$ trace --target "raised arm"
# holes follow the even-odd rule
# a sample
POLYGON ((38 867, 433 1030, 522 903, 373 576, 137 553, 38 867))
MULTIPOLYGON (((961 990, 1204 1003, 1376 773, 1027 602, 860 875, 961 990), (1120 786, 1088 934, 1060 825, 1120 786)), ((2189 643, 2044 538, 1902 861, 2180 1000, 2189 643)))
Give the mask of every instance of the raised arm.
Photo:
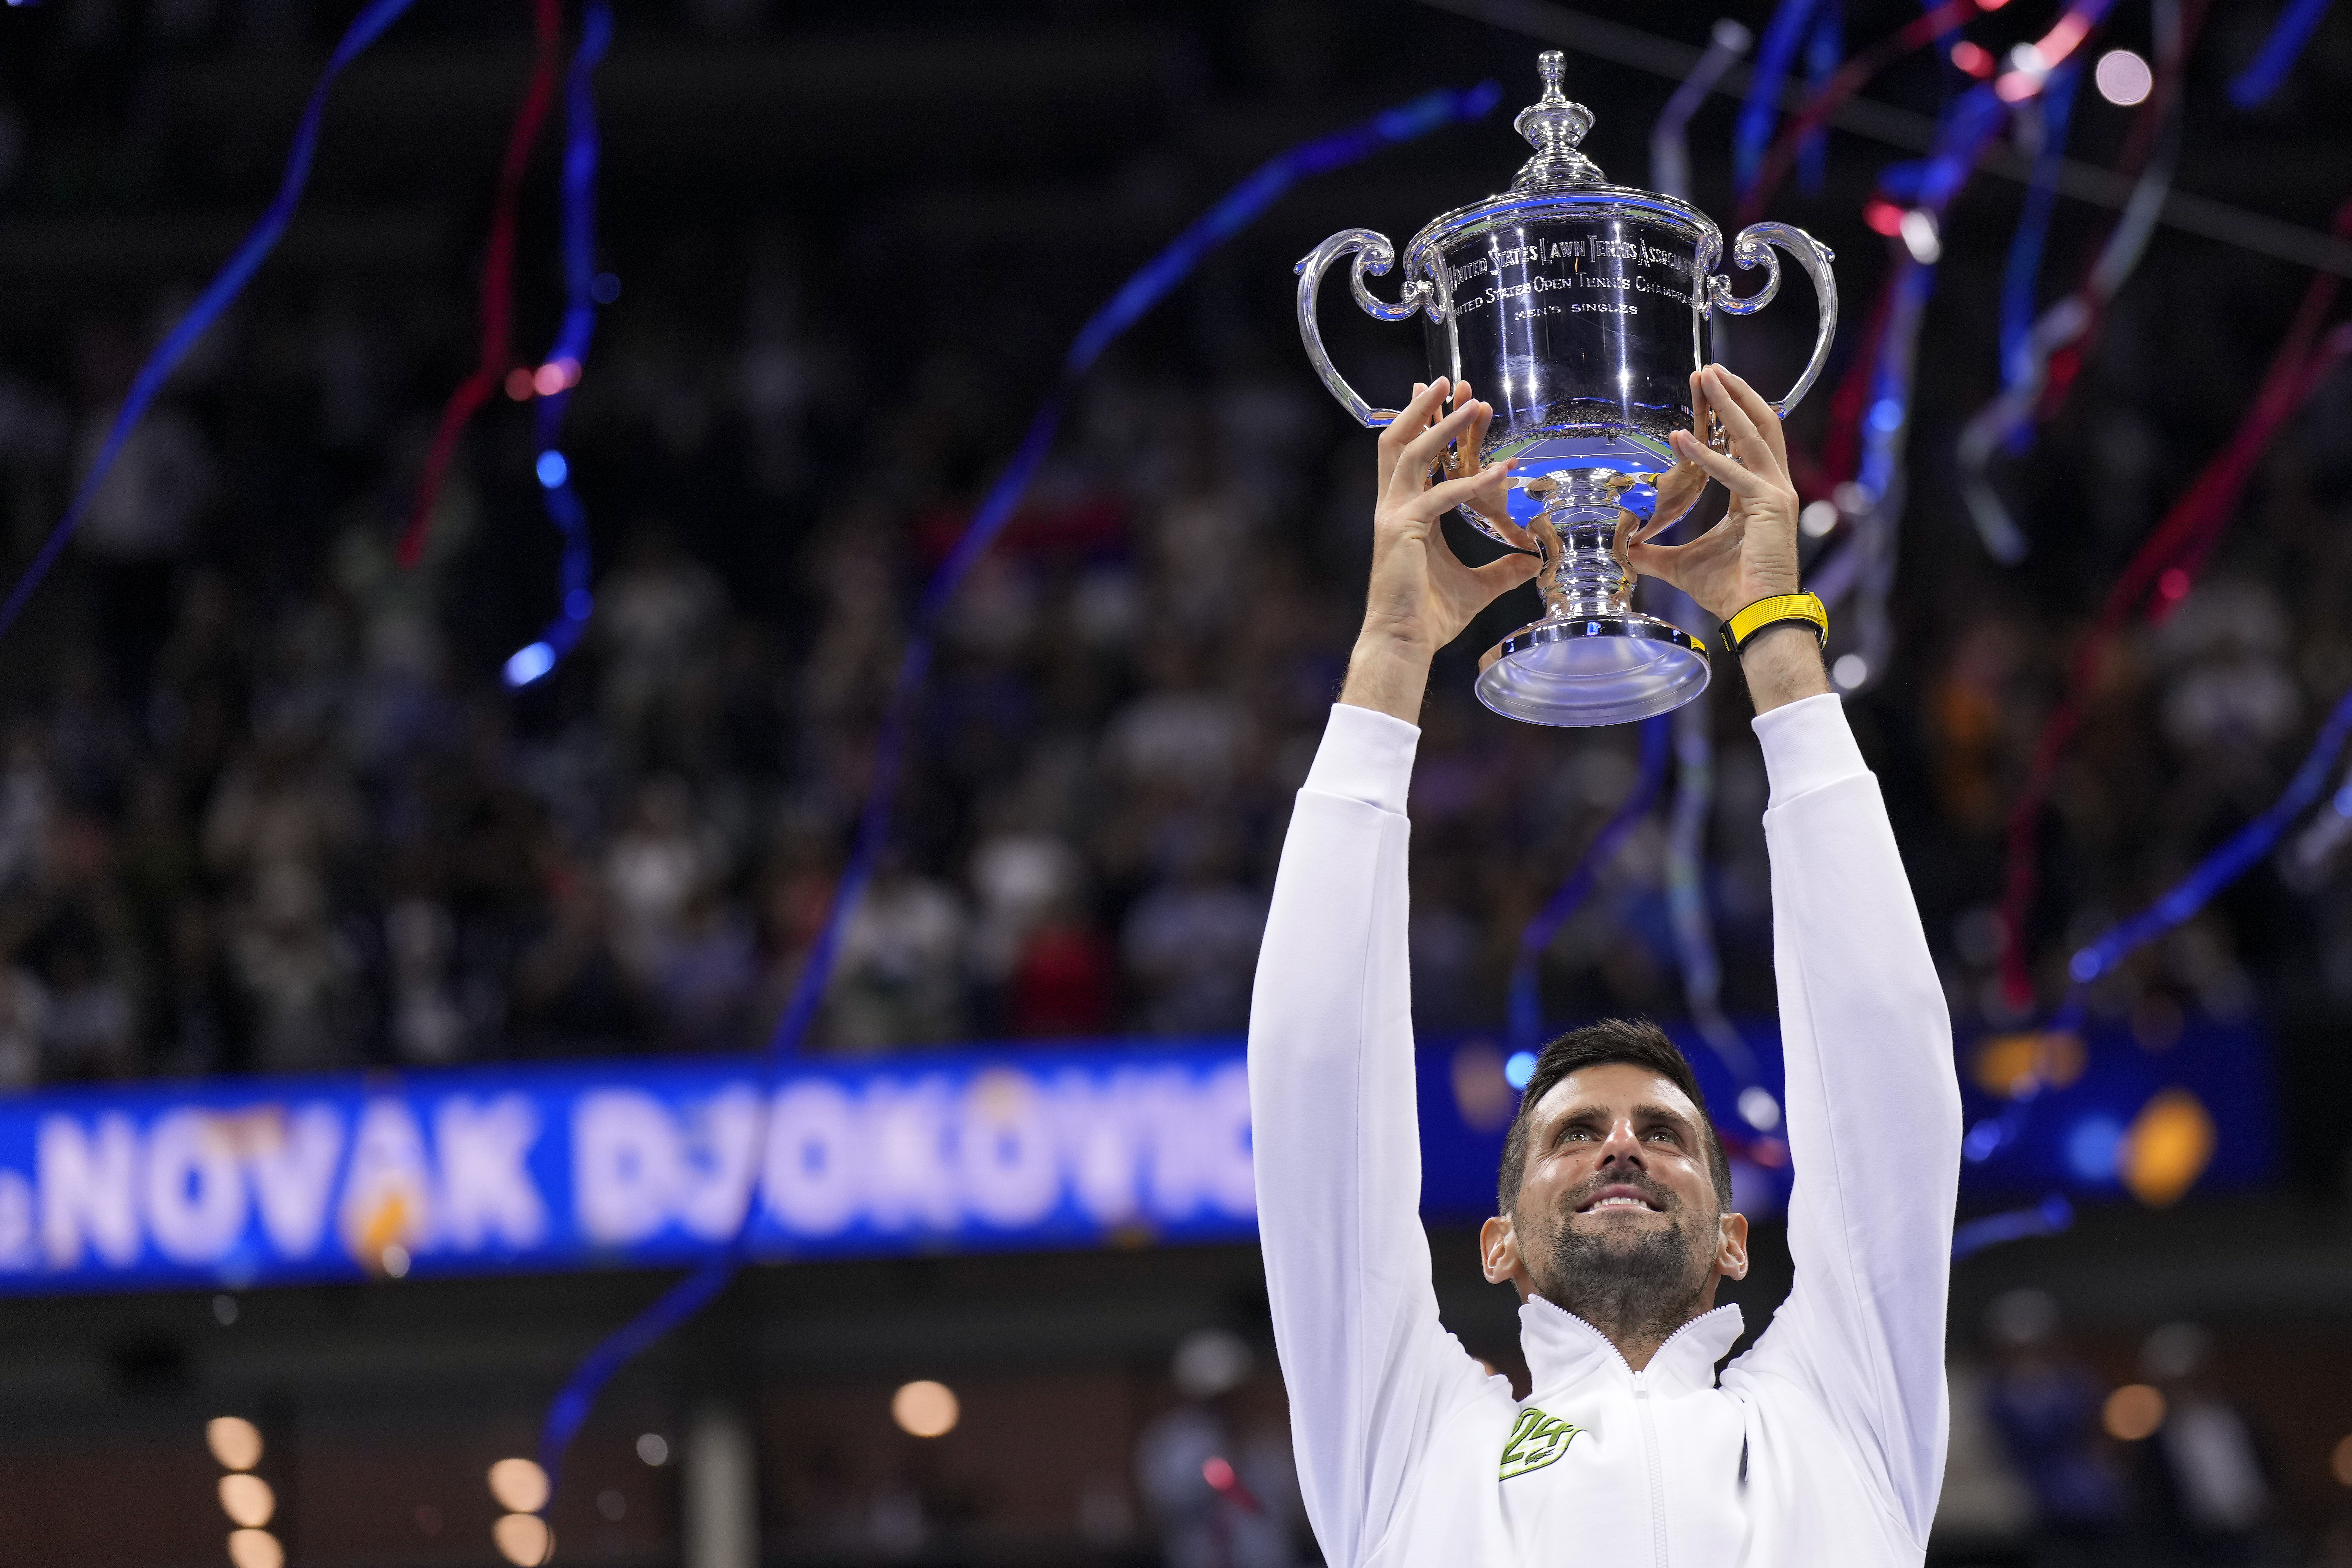
POLYGON ((1429 487, 1429 468, 1456 434, 1472 452, 1485 415, 1475 404, 1436 419, 1444 384, 1424 389, 1380 444, 1381 479, 1370 599, 1346 685, 1291 818, 1255 979, 1249 1053, 1259 1218, 1276 1341, 1289 1396, 1302 1498, 1331 1568, 1355 1568, 1379 1542, 1433 1431, 1484 1385, 1484 1373, 1440 1327, 1419 1209, 1421 1185, 1408 963, 1405 799, 1431 657, 1498 593, 1532 574, 1524 556, 1475 570, 1459 563, 1436 533, 1437 518, 1461 500, 1504 484, 1503 469, 1429 487))
POLYGON ((1795 1285, 1740 1373, 1784 1377, 1810 1388, 1874 1469, 1886 1503, 1924 1548, 1941 1483, 1948 1421, 1943 1339, 1961 1127, 1948 1011, 1874 777, 1865 770, 1835 695, 1821 695, 1759 716, 1772 795, 1764 819, 1772 868, 1776 968, 1786 1070, 1786 1122, 1795 1175, 1788 1221, 1795 1285))
MULTIPOLYGON (((1807 626, 1759 631, 1741 655, 1771 787, 1765 825, 1772 870, 1776 971, 1786 1067, 1786 1122, 1795 1175, 1789 1218, 1795 1286, 1755 1350, 1726 1373, 1725 1384, 1777 1377, 1808 1388, 1864 1459, 1884 1504, 1924 1547, 1941 1482, 1948 1417, 1942 1354, 1961 1126, 1948 1015, 1875 780, 1865 768, 1807 626)), ((1637 566, 1672 578, 1723 619, 1761 598, 1797 592, 1796 506, 1777 419, 1744 383, 1710 369, 1702 392, 1720 415, 1737 460, 1678 437, 1679 447, 1733 491, 1732 514, 1709 536, 1671 551, 1636 547, 1637 566)))

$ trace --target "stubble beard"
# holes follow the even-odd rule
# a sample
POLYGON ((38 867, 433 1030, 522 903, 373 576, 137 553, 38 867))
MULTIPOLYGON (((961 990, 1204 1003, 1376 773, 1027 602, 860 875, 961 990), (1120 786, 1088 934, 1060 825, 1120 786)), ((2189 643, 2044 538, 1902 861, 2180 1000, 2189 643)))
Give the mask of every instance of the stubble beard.
MULTIPOLYGON (((1591 1323, 1615 1342, 1659 1342, 1696 1315, 1704 1300, 1711 1252, 1696 1247, 1685 1215, 1663 1189, 1644 1187, 1645 1194, 1670 1216, 1668 1226, 1643 1227, 1630 1235, 1612 1235, 1597 1226, 1580 1230, 1574 1223, 1580 1194, 1566 1200, 1540 1218, 1535 1248, 1521 1250, 1537 1294, 1591 1323)), ((1609 1182, 1623 1183, 1623 1175, 1612 1175, 1609 1182)))

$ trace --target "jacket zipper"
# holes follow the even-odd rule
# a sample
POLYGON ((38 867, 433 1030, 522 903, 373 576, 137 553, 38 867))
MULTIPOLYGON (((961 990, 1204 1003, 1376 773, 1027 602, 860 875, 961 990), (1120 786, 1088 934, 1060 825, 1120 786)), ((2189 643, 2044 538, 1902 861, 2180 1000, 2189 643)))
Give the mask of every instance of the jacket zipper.
POLYGON ((1651 1401, 1644 1371, 1632 1373, 1641 1429, 1650 1505, 1653 1568, 1668 1568, 1665 1504, 1651 1401))

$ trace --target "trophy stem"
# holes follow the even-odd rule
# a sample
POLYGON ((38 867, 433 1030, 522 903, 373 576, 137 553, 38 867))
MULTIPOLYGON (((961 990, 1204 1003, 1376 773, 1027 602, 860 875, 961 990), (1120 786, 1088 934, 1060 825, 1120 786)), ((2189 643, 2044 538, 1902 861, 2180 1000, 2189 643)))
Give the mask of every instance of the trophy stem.
POLYGON ((1636 577, 1626 553, 1631 515, 1621 509, 1619 498, 1630 477, 1612 469, 1595 468, 1563 469, 1547 477, 1553 485, 1543 511, 1529 526, 1542 553, 1537 583, 1549 619, 1625 614, 1636 577))
POLYGON ((1537 583, 1547 614, 1507 637, 1483 658, 1475 691, 1486 706, 1509 717, 1547 725, 1585 726, 1633 721, 1671 710, 1698 694, 1706 685, 1710 663, 1705 645, 1686 633, 1630 606, 1635 575, 1628 558, 1633 515, 1619 504, 1625 489, 1644 477, 1603 467, 1557 469, 1526 487, 1544 509, 1528 526, 1542 554, 1537 583))

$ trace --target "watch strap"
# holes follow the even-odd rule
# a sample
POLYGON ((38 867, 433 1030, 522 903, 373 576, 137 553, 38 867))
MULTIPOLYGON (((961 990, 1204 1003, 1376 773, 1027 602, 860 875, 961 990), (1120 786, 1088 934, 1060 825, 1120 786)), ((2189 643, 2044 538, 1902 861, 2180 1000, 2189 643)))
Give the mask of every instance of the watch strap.
POLYGON ((1817 595, 1809 591, 1791 595, 1773 595, 1756 602, 1735 613, 1725 624, 1726 643, 1736 656, 1757 633, 1774 626, 1801 622, 1811 626, 1820 643, 1826 646, 1828 619, 1825 606, 1817 595))

